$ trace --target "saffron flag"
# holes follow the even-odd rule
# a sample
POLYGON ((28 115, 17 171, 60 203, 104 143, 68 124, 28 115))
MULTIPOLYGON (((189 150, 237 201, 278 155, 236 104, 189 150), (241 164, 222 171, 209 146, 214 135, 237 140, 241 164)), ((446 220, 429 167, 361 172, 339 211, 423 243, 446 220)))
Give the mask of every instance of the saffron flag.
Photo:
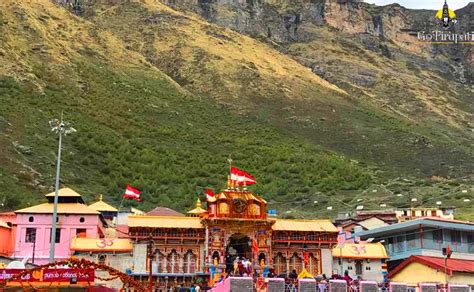
POLYGON ((255 184, 256 182, 255 178, 251 175, 248 173, 242 170, 235 168, 236 167, 231 167, 230 176, 231 181, 236 185, 248 185, 255 184))
POLYGON ((252 251, 255 255, 256 254, 259 252, 259 248, 257 240, 253 239, 252 240, 252 251))
POLYGON ((129 185, 127 185, 126 188, 125 192, 123 196, 125 198, 129 198, 137 201, 141 201, 140 195, 141 193, 140 191, 136 189, 129 185))
POLYGON ((207 201, 211 201, 214 200, 215 196, 215 194, 210 188, 206 188, 205 190, 206 196, 207 201))

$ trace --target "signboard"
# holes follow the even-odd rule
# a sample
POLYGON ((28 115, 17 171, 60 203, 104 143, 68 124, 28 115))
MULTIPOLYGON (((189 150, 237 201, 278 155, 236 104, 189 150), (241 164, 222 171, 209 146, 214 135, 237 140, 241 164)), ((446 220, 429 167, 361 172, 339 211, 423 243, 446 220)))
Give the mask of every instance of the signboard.
POLYGON ((95 274, 93 269, 86 269, 82 270, 74 269, 45 269, 43 272, 43 282, 69 282, 73 279, 76 279, 77 282, 94 282, 95 274))
MULTIPOLYGON (((65 282, 70 283, 72 280, 76 282, 94 282, 95 278, 95 271, 92 269, 86 269, 82 270, 76 269, 45 269, 26 273, 22 278, 22 281, 29 282, 65 282)), ((21 273, 28 270, 22 269, 0 269, 0 282, 3 281, 8 280, 21 273)))
MULTIPOLYGON (((25 269, 0 269, 0 282, 8 280, 21 273, 25 271, 25 269)), ((28 273, 23 276, 22 275, 22 280, 25 281, 39 281, 39 279, 34 278, 32 274, 30 273, 28 273)))

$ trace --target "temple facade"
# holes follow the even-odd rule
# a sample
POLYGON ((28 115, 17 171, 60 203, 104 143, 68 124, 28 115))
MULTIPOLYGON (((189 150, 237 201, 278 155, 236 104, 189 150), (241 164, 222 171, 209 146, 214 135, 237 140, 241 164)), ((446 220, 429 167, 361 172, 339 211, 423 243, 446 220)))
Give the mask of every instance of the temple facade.
POLYGON ((253 273, 264 274, 271 271, 276 274, 288 273, 294 270, 299 273, 305 269, 313 275, 332 274, 332 249, 337 243, 338 229, 328 220, 298 220, 278 219, 267 214, 267 202, 259 196, 244 189, 228 188, 207 200, 207 208, 203 208, 199 199, 194 210, 189 211, 186 217, 178 216, 154 216, 146 215, 128 217, 129 237, 134 243, 133 259, 134 257, 133 274, 143 281, 148 280, 151 272, 154 281, 160 286, 172 286, 177 283, 189 283, 199 278, 209 280, 217 277, 229 269, 228 256, 251 260, 253 273))

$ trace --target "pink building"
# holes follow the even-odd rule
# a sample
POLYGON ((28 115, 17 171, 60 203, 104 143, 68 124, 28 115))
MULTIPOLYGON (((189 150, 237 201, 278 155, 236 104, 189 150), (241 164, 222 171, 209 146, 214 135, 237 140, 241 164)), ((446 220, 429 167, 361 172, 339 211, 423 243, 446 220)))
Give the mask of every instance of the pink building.
MULTIPOLYGON (((103 218, 98 211, 92 209, 85 205, 80 195, 71 189, 67 188, 59 189, 58 206, 58 221, 56 235, 55 256, 55 260, 59 260, 69 258, 72 254, 70 249, 71 241, 74 237, 79 237, 98 238, 103 237, 104 222, 103 218)), ((16 222, 16 234, 15 247, 13 257, 17 259, 23 259, 29 256, 29 262, 37 264, 43 264, 47 263, 49 259, 50 239, 51 234, 54 196, 54 192, 46 195, 48 202, 46 203, 15 211, 17 215, 16 222)))

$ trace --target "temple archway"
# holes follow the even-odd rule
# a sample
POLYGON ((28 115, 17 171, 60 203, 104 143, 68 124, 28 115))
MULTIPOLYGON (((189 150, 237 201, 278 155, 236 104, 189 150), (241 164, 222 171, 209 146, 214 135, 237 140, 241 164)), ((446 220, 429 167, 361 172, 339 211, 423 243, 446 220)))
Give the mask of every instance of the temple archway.
POLYGON ((251 243, 250 238, 249 236, 244 234, 237 233, 232 235, 229 239, 229 241, 226 249, 227 253, 233 255, 233 256, 244 257, 248 259, 252 259, 251 243))

